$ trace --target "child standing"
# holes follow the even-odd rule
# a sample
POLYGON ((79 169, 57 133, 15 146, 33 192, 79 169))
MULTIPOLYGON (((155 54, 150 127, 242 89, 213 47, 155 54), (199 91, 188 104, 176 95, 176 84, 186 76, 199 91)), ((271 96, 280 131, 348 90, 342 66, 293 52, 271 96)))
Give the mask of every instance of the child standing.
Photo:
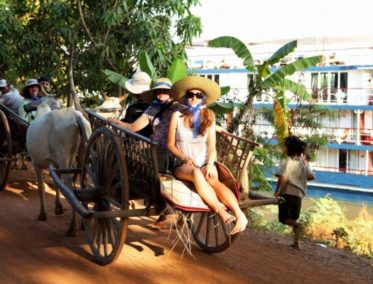
POLYGON ((284 160, 282 160, 276 173, 278 180, 275 195, 277 197, 282 197, 286 200, 283 204, 279 204, 279 221, 282 223, 293 227, 294 239, 294 244, 291 246, 296 249, 300 249, 299 242, 302 230, 301 225, 298 221, 300 215, 302 198, 306 195, 307 183, 308 180, 313 180, 315 176, 306 159, 303 155, 306 149, 306 143, 296 136, 292 135, 286 138, 284 142, 284 149, 287 156, 284 160))

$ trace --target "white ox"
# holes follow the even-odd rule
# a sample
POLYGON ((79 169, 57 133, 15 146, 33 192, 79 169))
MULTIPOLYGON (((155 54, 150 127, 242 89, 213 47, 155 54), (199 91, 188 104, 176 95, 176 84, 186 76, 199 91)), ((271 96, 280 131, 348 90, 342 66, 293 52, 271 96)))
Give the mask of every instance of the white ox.
MULTIPOLYGON (((40 209, 39 220, 46 220, 45 197, 45 190, 42 178, 42 169, 46 169, 51 163, 58 168, 72 168, 74 161, 81 163, 83 158, 85 145, 92 132, 90 124, 79 111, 70 108, 51 110, 47 104, 40 104, 37 110, 36 117, 31 123, 27 131, 26 141, 28 152, 32 160, 37 180, 40 202, 40 209)), ((56 216, 64 213, 63 207, 59 197, 59 189, 56 190, 55 211, 56 216)), ((75 234, 75 212, 72 212, 72 221, 68 233, 75 234)))
POLYGON ((104 101, 101 105, 94 108, 95 112, 99 114, 105 118, 114 117, 118 119, 121 119, 122 111, 123 113, 123 108, 121 104, 128 96, 128 94, 118 97, 111 97, 106 95, 102 96, 104 97, 104 101))

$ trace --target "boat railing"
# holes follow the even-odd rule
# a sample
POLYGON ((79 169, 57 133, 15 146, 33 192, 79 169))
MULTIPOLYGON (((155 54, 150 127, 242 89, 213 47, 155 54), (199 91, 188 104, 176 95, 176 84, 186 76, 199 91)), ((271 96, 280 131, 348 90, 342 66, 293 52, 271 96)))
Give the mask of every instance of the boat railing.
MULTIPOLYGON (((325 127, 315 130, 309 129, 311 128, 297 127, 293 127, 292 130, 294 134, 301 136, 309 136, 315 134, 315 131, 319 134, 323 134, 329 136, 329 143, 346 143, 358 145, 373 145, 373 128, 366 128, 362 129, 358 128, 327 127, 325 127)), ((255 134, 266 139, 270 139, 274 137, 275 130, 273 125, 268 123, 260 124, 256 123, 253 127, 255 134)))
MULTIPOLYGON (((308 90, 311 95, 314 104, 331 105, 373 105, 373 92, 372 88, 329 88, 309 88, 308 90)), ((265 103, 273 103, 274 93, 268 92, 255 97, 253 101, 254 104, 265 103)), ((286 96, 290 99, 290 104, 298 104, 300 100, 290 93, 286 96)))
POLYGON ((318 165, 316 161, 312 166, 312 169, 316 171, 331 172, 336 172, 343 173, 360 175, 373 176, 373 170, 364 169, 350 166, 340 167, 318 165))

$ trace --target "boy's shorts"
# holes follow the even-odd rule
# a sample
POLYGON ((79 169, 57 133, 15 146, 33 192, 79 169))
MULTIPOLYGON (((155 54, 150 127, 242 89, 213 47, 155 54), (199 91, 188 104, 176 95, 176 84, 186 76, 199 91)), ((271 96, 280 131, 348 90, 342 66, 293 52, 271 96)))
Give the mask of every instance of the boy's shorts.
POLYGON ((300 197, 292 195, 287 194, 283 194, 282 197, 287 201, 283 202, 285 203, 279 204, 279 221, 284 224, 284 221, 287 219, 298 220, 300 215, 301 207, 301 203, 302 199, 300 197))

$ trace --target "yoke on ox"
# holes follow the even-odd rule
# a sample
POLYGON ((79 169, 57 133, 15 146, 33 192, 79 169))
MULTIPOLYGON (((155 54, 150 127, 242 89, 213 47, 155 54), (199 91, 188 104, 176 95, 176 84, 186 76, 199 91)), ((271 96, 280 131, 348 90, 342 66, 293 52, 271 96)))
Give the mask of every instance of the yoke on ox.
MULTIPOLYGON (((42 178, 42 169, 47 169, 51 164, 58 168, 71 168, 76 160, 80 161, 84 151, 85 143, 88 139, 92 131, 89 122, 83 117, 82 113, 71 108, 51 110, 46 104, 40 104, 38 108, 35 120, 32 121, 27 131, 26 142, 29 155, 31 157, 37 180, 41 205, 38 220, 46 220, 45 197, 45 190, 42 178)), ((63 214, 63 208, 59 196, 59 192, 56 188, 56 203, 55 214, 63 214)), ((70 229, 75 229, 75 223, 72 223, 70 229)), ((73 234, 75 232, 68 230, 73 234)))

